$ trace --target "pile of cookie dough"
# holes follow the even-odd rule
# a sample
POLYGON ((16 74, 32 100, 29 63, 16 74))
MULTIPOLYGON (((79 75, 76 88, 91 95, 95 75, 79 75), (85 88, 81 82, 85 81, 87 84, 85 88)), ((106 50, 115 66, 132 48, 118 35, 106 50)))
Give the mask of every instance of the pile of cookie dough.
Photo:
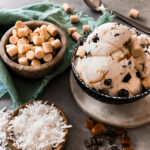
POLYGON ((62 45, 60 38, 59 40, 58 32, 57 28, 52 24, 47 25, 43 25, 33 30, 33 31, 21 21, 17 21, 15 25, 15 27, 12 31, 12 35, 9 38, 9 44, 6 45, 6 51, 10 58, 12 60, 21 65, 32 66, 38 66, 44 63, 48 63, 49 62, 56 56, 62 45))
POLYGON ((145 34, 138 34, 135 29, 130 29, 126 26, 116 23, 107 23, 98 27, 88 36, 86 41, 83 44, 83 46, 79 46, 76 54, 75 65, 75 69, 79 76, 88 86, 97 90, 102 90, 106 94, 113 96, 127 97, 135 95, 139 93, 144 89, 150 89, 150 37, 145 34))

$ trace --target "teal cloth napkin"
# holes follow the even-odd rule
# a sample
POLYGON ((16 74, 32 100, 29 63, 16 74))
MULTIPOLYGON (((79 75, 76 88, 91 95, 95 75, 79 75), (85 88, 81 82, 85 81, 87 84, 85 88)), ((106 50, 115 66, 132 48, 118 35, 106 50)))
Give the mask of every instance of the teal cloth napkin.
POLYGON ((60 5, 53 5, 49 3, 39 3, 41 4, 36 4, 27 6, 20 8, 14 10, 0 9, 0 36, 2 36, 10 27, 14 26, 16 21, 19 20, 25 21, 34 20, 42 20, 54 23, 55 24, 61 28, 65 33, 66 31, 66 35, 68 41, 67 48, 64 58, 61 64, 57 70, 41 79, 27 79, 19 76, 15 74, 5 65, 1 59, 0 60, 0 97, 1 97, 6 93, 8 92, 11 97, 13 101, 13 108, 16 108, 22 104, 28 101, 35 99, 51 79, 60 74, 69 66, 70 66, 71 55, 72 51, 73 50, 76 43, 67 35, 67 28, 75 26, 82 35, 82 25, 86 24, 90 25, 92 30, 96 27, 104 23, 109 22, 111 21, 113 17, 109 12, 105 11, 104 11, 102 16, 96 21, 94 21, 94 19, 82 14, 81 12, 75 12, 68 14, 64 11, 60 5), (74 14, 78 15, 80 21, 79 23, 74 25, 70 23, 70 15, 74 14))

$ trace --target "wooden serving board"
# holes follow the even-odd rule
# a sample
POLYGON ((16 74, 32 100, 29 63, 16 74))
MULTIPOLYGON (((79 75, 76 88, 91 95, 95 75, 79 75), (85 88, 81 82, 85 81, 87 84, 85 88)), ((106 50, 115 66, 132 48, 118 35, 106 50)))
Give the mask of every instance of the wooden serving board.
POLYGON ((102 0, 103 3, 105 7, 112 11, 118 16, 129 23, 130 24, 141 30, 142 30, 147 33, 150 34, 150 0, 102 0), (140 14, 139 18, 137 19, 136 19, 129 17, 129 13, 132 8, 139 10, 140 14))

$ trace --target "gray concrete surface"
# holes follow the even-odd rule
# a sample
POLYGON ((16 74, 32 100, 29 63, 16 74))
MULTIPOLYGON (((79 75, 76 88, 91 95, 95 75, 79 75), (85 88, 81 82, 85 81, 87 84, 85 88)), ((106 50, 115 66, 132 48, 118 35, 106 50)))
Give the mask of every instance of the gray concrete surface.
MULTIPOLYGON (((64 150, 86 150, 86 149, 83 143, 84 138, 89 137, 87 136, 91 135, 89 131, 85 128, 83 124, 85 119, 87 119, 88 116, 85 114, 83 112, 77 105, 71 93, 69 80, 70 68, 68 68, 65 72, 56 78, 51 81, 46 87, 42 93, 40 94, 38 98, 41 99, 49 100, 55 103, 61 107, 63 109, 67 116, 69 121, 73 126, 73 127, 70 131, 69 137, 67 142, 65 145, 64 150)), ((149 150, 150 144, 149 140, 150 138, 150 132, 149 134, 150 128, 150 124, 135 129, 131 129, 129 132, 133 140, 133 146, 134 146, 136 150, 149 150)), ((61 4, 67 1, 68 1, 75 10, 82 11, 90 16, 95 18, 95 19, 99 17, 100 14, 92 11, 86 6, 82 0, 51 0, 49 1, 53 3, 57 3, 61 4)), ((0 0, 0 7, 5 8, 13 9, 16 8, 30 4, 39 2, 43 2, 40 0, 0 0)), ((0 99, 0 108, 1 108, 6 105, 9 106, 11 105, 11 99, 7 96, 3 97, 5 98, 0 99)), ((108 150, 108 148, 104 147, 103 150, 108 150)), ((115 19, 116 20, 120 22, 122 22, 121 20, 115 19)))

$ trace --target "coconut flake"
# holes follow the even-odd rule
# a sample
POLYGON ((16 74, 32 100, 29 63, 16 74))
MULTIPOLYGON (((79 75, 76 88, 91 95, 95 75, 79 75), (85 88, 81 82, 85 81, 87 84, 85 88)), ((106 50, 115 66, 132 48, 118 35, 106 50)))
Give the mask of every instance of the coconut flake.
POLYGON ((13 141, 13 145, 18 149, 27 150, 50 150, 59 146, 59 144, 60 144, 65 141, 65 129, 68 128, 72 127, 71 125, 67 125, 65 121, 56 107, 52 104, 53 105, 49 105, 46 103, 42 104, 42 101, 36 101, 31 104, 27 105, 26 108, 22 109, 19 110, 19 114, 10 121, 8 129, 9 135, 9 139, 13 141), (11 133, 13 133, 13 134, 9 134, 11 133))
POLYGON ((6 131, 6 126, 10 117, 10 116, 12 112, 12 110, 8 109, 6 108, 8 107, 4 107, 1 111, 0 109, 0 150, 9 150, 8 145, 6 138, 5 129, 6 131))

